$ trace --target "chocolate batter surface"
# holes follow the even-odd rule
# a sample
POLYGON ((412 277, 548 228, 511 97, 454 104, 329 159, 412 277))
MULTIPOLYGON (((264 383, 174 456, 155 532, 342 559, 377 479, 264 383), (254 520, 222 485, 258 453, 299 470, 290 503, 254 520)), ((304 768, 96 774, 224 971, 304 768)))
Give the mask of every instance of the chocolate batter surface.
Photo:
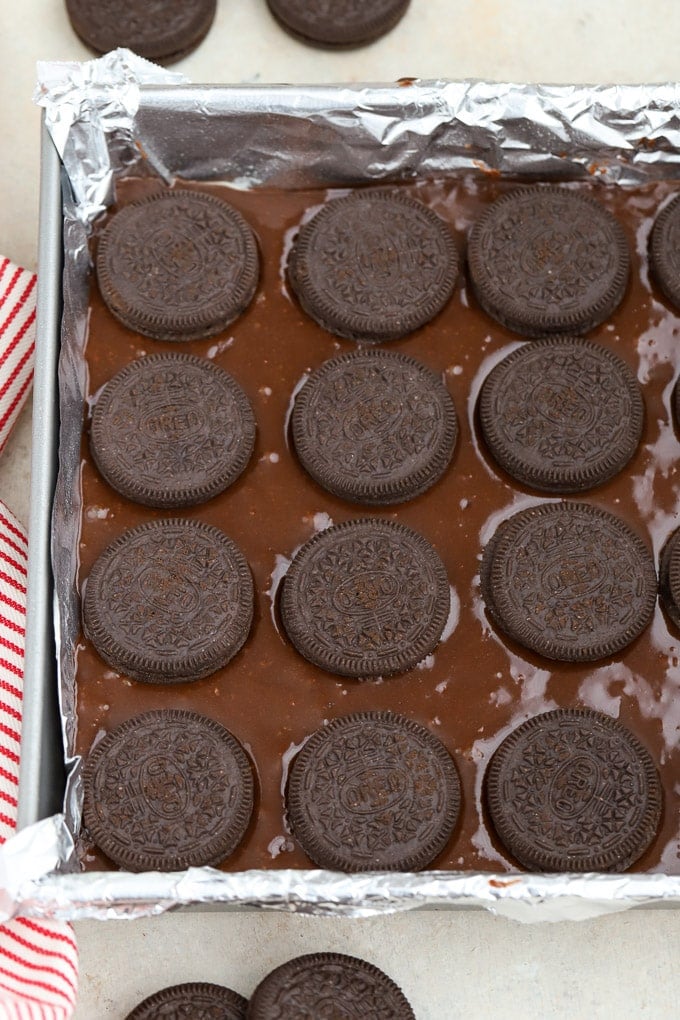
MULTIPOLYGON (((252 403, 258 428, 255 452, 243 475, 228 491, 184 515, 222 528, 242 549, 253 572, 256 594, 255 618, 248 642, 226 668, 201 682, 165 687, 138 683, 107 668, 88 641, 81 637, 77 658, 78 753, 85 754, 97 736, 138 713, 159 708, 190 708, 220 721, 243 743, 255 762, 259 791, 253 824, 224 869, 310 867, 310 862, 289 832, 282 797, 290 761, 307 737, 328 720, 355 712, 393 710, 427 726, 443 741, 457 762, 463 790, 462 819, 432 869, 483 871, 518 870, 491 832, 481 802, 482 776, 493 752, 510 730, 532 715, 556 708, 588 706, 617 717, 650 749, 661 775, 665 801, 660 834, 634 868, 680 874, 680 636, 657 606, 653 622, 634 643, 610 660, 572 665, 550 662, 508 642, 489 624, 480 595, 478 574, 482 549, 500 521, 525 506, 546 501, 505 476, 486 454, 473 413, 482 382, 492 367, 521 341, 481 311, 462 272, 451 300, 433 321, 389 348, 419 358, 445 380, 459 414, 460 434, 451 466, 431 490, 402 506, 374 510, 376 517, 400 521, 423 534, 442 557, 451 584, 451 611, 441 644, 415 670, 381 681, 359 682, 325 673, 304 660, 287 641, 278 616, 277 588, 295 551, 319 529, 366 514, 366 508, 344 502, 319 488, 299 465, 287 434, 292 395, 306 375, 332 356, 357 349, 353 342, 334 338, 303 313, 286 284, 284 265, 299 224, 326 201, 347 191, 244 191, 182 182, 181 186, 220 195, 240 210, 259 238, 262 268, 259 288, 247 311, 219 336, 185 344, 182 349, 219 364, 236 377, 252 403)), ((591 183, 567 185, 595 197, 619 219, 629 240, 632 262, 631 280, 619 309, 588 337, 614 351, 630 365, 642 386, 646 408, 645 431, 637 453, 620 475, 582 498, 625 519, 657 553, 680 520, 679 445, 670 414, 671 390, 680 365, 680 319, 649 277, 646 250, 654 215, 680 188, 676 181, 627 190, 591 183)), ((80 586, 103 548, 125 529, 162 516, 164 512, 129 503, 102 480, 88 454, 87 423, 82 445, 83 514, 80 551, 80 586)), ((125 330, 104 306, 93 279, 87 359, 90 405, 105 382, 134 358, 178 347, 125 330)), ((493 199, 515 185, 496 179, 423 181, 398 187, 401 192, 424 201, 450 224, 462 252, 470 225, 493 199)), ((155 181, 127 180, 118 185, 118 207, 162 188, 155 181)), ((84 868, 105 869, 113 866, 83 838, 80 849, 84 868)))

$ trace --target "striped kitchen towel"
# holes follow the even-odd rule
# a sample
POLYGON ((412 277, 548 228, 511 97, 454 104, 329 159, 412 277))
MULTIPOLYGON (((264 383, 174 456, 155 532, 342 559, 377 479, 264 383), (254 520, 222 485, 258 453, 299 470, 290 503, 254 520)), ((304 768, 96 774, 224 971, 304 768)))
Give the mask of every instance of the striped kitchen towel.
POLYGON ((0 257, 0 452, 4 448, 6 441, 23 405, 32 381, 35 339, 36 295, 36 275, 17 266, 8 259, 0 257))
MULTIPOLYGON (((67 1020, 74 1011, 77 985, 77 951, 74 935, 69 925, 58 922, 37 922, 27 918, 17 919, 0 927, 0 1020, 67 1020)), ((16 827, 26 610, 27 536, 23 526, 0 502, 0 845, 10 837, 16 827)), ((0 256, 0 451, 4 446, 30 388, 33 372, 36 276, 0 256)))

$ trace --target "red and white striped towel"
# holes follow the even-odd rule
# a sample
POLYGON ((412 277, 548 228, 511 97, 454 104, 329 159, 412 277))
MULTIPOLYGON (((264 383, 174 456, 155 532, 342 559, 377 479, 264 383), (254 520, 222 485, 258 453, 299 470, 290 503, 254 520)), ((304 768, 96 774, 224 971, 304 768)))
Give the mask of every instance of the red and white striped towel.
MULTIPOLYGON (((76 942, 70 925, 58 922, 36 922, 26 917, 0 926, 0 1020, 68 1020, 75 1007, 78 971, 76 942)), ((16 827, 26 610, 27 538, 24 528, 4 505, 0 502, 0 845, 12 835, 16 827)), ((32 379, 35 335, 35 275, 0 257, 0 452, 4 446, 29 390, 32 379)))
POLYGON ((29 390, 33 375, 36 306, 35 302, 36 276, 12 263, 9 259, 0 257, 0 453, 4 447, 10 432, 19 414, 29 390))

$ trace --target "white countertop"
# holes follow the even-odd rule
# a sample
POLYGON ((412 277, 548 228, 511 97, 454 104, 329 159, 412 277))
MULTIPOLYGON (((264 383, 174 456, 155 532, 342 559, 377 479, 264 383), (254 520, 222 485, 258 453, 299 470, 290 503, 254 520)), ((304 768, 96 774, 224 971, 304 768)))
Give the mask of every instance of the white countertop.
MULTIPOLYGON (((81 954, 81 993, 77 1020, 121 1019, 143 997, 166 984, 207 979, 228 985, 247 996, 270 968, 301 952, 335 950, 362 956, 382 967, 404 988, 419 1020, 501 1017, 546 1018, 670 1018, 679 1015, 680 975, 677 959, 680 912, 646 910, 583 922, 522 926, 482 913, 412 913, 367 920, 319 919, 286 914, 174 914, 142 922, 82 922, 77 925, 81 954)), ((387 81, 406 76, 573 82, 658 82, 680 78, 678 50, 680 6, 670 0, 649 0, 644 4, 623 0, 457 0, 413 0, 407 16, 390 35, 367 49, 338 54, 308 48, 286 36, 270 18, 264 0, 218 0, 218 16, 208 38, 194 54, 175 66, 196 82, 283 81, 292 82, 387 81)), ((0 253, 35 269, 38 208, 39 114, 31 101, 37 59, 81 60, 90 56, 69 28, 62 0, 24 0, 13 8, 19 16, 9 19, 10 1, 2 0, 0 131, 4 155, 2 198, 0 202, 0 253)), ((0 464, 0 496, 24 522, 28 516, 30 457, 30 410, 25 410, 0 464)))

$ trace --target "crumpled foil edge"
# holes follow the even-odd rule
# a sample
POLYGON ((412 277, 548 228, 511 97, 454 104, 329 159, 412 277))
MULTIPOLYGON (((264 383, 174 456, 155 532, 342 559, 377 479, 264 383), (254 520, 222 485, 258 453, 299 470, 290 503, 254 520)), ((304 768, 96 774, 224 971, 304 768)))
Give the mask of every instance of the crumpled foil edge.
POLYGON ((365 917, 419 908, 485 908, 493 914, 524 923, 584 920, 634 907, 680 905, 680 879, 658 874, 493 875, 448 872, 344 874, 320 870, 247 871, 230 874, 207 868, 194 868, 181 873, 143 873, 107 872, 79 874, 54 873, 52 869, 70 851, 71 835, 62 815, 29 826, 0 850, 0 923, 19 912, 41 919, 132 919, 155 915, 184 906, 207 905, 246 909, 273 909, 295 913, 365 917), (36 864, 43 869, 41 877, 36 877, 36 864))

